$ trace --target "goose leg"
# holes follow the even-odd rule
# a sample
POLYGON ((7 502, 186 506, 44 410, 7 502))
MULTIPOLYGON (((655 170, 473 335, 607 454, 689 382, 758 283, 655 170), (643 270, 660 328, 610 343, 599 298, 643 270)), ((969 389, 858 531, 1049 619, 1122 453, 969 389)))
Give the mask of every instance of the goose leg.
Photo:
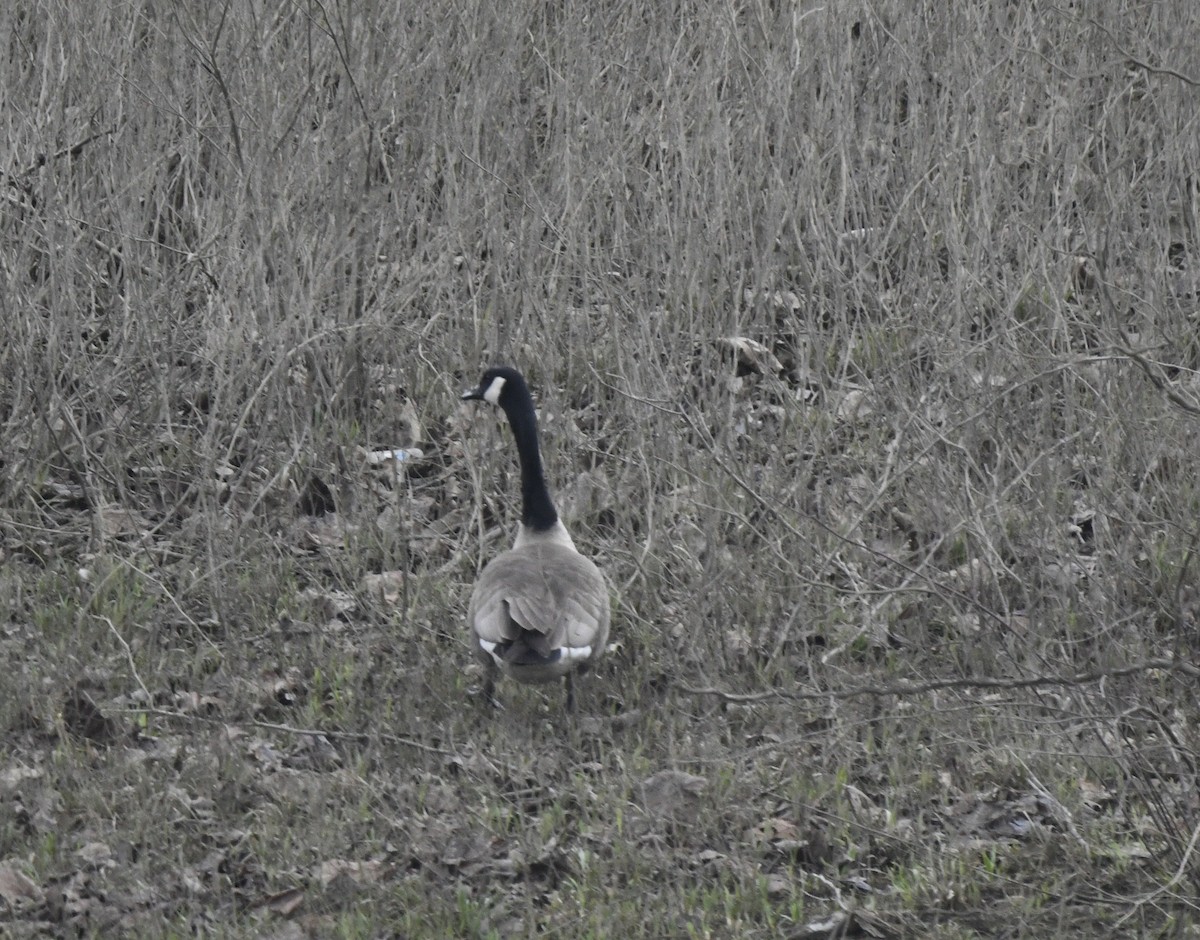
POLYGON ((489 666, 485 672, 481 693, 484 700, 495 709, 503 708, 495 696, 495 691, 496 671, 494 667, 489 666))

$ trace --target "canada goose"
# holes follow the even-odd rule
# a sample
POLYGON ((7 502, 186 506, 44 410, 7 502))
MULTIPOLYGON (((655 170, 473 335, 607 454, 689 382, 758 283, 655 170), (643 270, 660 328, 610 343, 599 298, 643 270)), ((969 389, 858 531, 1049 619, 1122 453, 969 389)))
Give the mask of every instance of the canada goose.
POLYGON ((543 682, 565 677, 568 711, 574 708, 572 671, 585 667, 604 652, 609 631, 610 609, 606 583, 595 563, 580 554, 559 518, 544 479, 533 400, 523 376, 513 368, 495 367, 484 372, 478 388, 463 393, 463 400, 482 400, 504 410, 515 440, 521 471, 522 517, 513 547, 494 558, 484 569, 473 588, 468 615, 479 659, 486 665, 485 695, 491 698, 497 670, 521 682, 543 682))

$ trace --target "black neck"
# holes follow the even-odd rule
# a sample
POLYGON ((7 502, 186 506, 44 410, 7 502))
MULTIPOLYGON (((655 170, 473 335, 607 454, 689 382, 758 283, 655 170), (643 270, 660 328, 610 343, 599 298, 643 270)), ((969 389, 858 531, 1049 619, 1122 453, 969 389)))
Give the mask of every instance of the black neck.
POLYGON ((522 525, 535 532, 550 530, 558 523, 558 517, 546 484, 541 460, 536 419, 532 398, 527 393, 518 400, 509 402, 505 408, 516 443, 521 470, 523 510, 522 525))

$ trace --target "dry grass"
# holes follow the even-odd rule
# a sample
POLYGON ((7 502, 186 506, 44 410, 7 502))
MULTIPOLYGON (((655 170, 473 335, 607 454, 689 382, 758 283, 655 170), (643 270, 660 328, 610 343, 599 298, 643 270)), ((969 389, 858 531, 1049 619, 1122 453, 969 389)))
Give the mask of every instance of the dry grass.
POLYGON ((0 652, 8 670, 0 703, 0 919, 7 934, 409 937, 1197 936, 1199 882, 1195 439, 1200 416, 1197 7, 1107 0, 1089 5, 844 3, 804 8, 765 3, 640 5, 338 4, 72 4, 42 0, 0 8, 0 137, 6 143, 0 209, 0 652), (550 473, 572 529, 615 584, 614 649, 581 690, 582 715, 563 716, 557 691, 502 686, 502 714, 473 698, 463 616, 469 581, 513 525, 514 465, 505 429, 455 398, 494 359, 523 366, 539 394, 550 473), (422 455, 382 474, 367 452, 398 446, 422 455))

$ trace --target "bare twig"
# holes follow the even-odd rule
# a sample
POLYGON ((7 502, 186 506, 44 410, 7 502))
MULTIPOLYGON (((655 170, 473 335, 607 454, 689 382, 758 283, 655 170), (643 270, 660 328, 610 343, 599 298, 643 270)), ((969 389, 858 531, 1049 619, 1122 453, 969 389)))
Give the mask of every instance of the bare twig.
POLYGON ((64 157, 77 157, 86 146, 99 139, 110 136, 116 132, 117 124, 109 128, 95 133, 76 143, 60 149, 52 154, 38 153, 34 162, 24 172, 23 176, 29 176, 39 168, 47 164, 58 160, 64 157))
POLYGON ((1089 18, 1088 22, 1107 36, 1117 51, 1130 62, 1143 70, 1153 74, 1163 74, 1174 78, 1194 87, 1200 87, 1200 80, 1194 78, 1170 67, 1153 65, 1138 57, 1123 47, 1114 34, 1107 28, 1094 19, 1089 18))
POLYGON ((674 687, 687 694, 717 697, 732 703, 751 703, 777 699, 818 701, 823 700, 845 700, 864 697, 899 696, 913 696, 946 689, 1021 689, 1084 685, 1109 679, 1133 675, 1153 670, 1181 673, 1190 678, 1200 678, 1200 667, 1187 662, 1165 659, 1154 659, 1110 670, 1094 670, 1073 675, 1012 678, 967 677, 932 680, 921 682, 901 682, 890 685, 853 687, 849 689, 821 692, 796 692, 777 690, 752 693, 733 693, 711 687, 698 688, 679 683, 674 687))
POLYGON ((143 694, 149 698, 150 694, 137 669, 131 647, 118 630, 111 619, 107 616, 101 615, 92 615, 105 623, 116 638, 124 650, 132 676, 143 694))
POLYGON ((1138 912, 1143 906, 1152 902, 1171 890, 1183 880, 1186 875, 1192 856, 1200 842, 1200 823, 1193 828, 1189 842, 1177 867, 1171 878, 1153 891, 1133 902, 1130 908, 1123 916, 1119 918, 1114 926, 1119 927, 1138 912))
POLYGON ((1200 416, 1200 406, 1182 396, 1160 372, 1146 359, 1137 351, 1128 346, 1118 346, 1117 349, 1141 368, 1143 372, 1155 387, 1164 394, 1166 398, 1182 410, 1191 415, 1200 416))
POLYGON ((253 720, 240 722, 158 708, 134 708, 125 709, 132 714, 147 714, 166 719, 190 722, 198 722, 238 727, 243 725, 297 736, 320 737, 337 740, 366 742, 375 739, 388 743, 402 745, 426 752, 446 756, 458 756, 458 752, 423 743, 410 738, 379 732, 375 733, 299 728, 291 725, 253 720))

